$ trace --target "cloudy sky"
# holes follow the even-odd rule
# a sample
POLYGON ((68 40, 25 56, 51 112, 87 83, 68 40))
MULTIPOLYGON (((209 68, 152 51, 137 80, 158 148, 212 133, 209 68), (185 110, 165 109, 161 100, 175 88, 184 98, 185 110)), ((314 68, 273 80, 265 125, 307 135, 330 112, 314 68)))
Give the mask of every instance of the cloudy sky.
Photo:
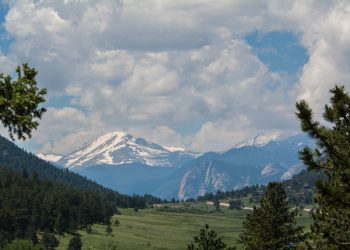
MULTIPOLYGON (((0 72, 13 74, 15 65, 26 61, 38 70, 38 84, 48 90, 46 106, 48 110, 31 140, 19 145, 33 152, 66 154, 91 138, 113 130, 123 130, 135 135, 169 146, 181 146, 197 151, 224 150, 261 132, 268 134, 298 132, 299 126, 294 114, 296 100, 303 98, 308 100, 318 115, 329 97, 328 90, 338 82, 350 88, 350 1, 315 1, 179 0, 104 0, 0 0, 0 72)), ((1 134, 5 135, 7 130, 1 129, 1 134)))

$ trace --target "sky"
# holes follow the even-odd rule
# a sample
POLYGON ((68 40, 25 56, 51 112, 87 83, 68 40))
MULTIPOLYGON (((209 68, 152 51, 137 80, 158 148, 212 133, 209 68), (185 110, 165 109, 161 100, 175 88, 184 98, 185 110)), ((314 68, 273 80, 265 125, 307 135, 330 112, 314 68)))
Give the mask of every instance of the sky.
MULTIPOLYGON (((48 110, 40 122, 40 126, 26 142, 15 142, 28 151, 62 155, 69 153, 89 140, 106 132, 121 130, 167 146, 178 146, 200 152, 225 150, 260 133, 271 136, 299 131, 299 125, 295 115, 295 102, 305 98, 314 110, 316 117, 320 119, 323 107, 328 101, 330 88, 340 83, 350 89, 350 1, 307 0, 303 1, 255 0, 145 0, 141 1, 133 0, 0 0, 0 73, 13 74, 16 65, 27 62, 38 70, 38 85, 48 90, 45 106, 48 110)), ((0 128, 0 134, 7 135, 6 129, 0 128)))

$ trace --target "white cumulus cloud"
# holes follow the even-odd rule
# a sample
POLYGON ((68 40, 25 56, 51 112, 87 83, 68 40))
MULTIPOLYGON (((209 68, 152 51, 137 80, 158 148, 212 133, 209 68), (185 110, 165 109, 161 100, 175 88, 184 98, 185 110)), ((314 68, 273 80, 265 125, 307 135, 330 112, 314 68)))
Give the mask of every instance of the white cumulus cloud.
POLYGON ((329 88, 338 82, 350 87, 350 5, 348 1, 246 1, 234 0, 212 1, 188 0, 174 1, 68 0, 62 1, 8 0, 9 8, 3 26, 12 40, 8 51, 0 55, 1 71, 9 73, 17 63, 28 62, 39 71, 39 84, 49 90, 49 99, 69 96, 69 101, 62 98, 62 103, 49 108, 32 140, 41 146, 44 153, 66 153, 95 136, 116 129, 123 129, 166 145, 185 146, 197 150, 223 150, 262 131, 278 131, 298 129, 298 124, 294 115, 296 100, 306 98, 319 113, 327 99, 329 88), (273 72, 260 60, 244 38, 246 34, 257 31, 267 33, 271 31, 292 32, 300 38, 300 44, 306 48, 309 58, 307 62, 294 77, 280 72, 273 72))

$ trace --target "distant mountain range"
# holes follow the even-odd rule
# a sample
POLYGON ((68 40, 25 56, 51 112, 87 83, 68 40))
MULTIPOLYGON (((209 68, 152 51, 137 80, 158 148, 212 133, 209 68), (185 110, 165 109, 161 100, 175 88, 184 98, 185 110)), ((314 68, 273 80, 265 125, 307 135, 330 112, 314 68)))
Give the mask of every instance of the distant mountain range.
POLYGON ((170 147, 166 147, 146 140, 142 138, 136 138, 129 134, 123 132, 115 131, 101 136, 89 142, 85 145, 72 153, 57 160, 56 163, 67 168, 82 168, 90 166, 103 165, 120 165, 134 163, 141 163, 149 166, 166 167, 179 167, 188 161, 198 156, 198 154, 180 148, 170 147))
POLYGON ((299 134, 284 138, 278 135, 269 136, 261 134, 245 142, 240 143, 228 151, 221 153, 210 152, 202 154, 186 150, 181 148, 167 147, 146 140, 142 138, 137 138, 123 132, 116 131, 101 136, 89 142, 77 150, 63 157, 41 154, 37 156, 88 177, 105 186, 123 193, 131 194, 135 193, 140 194, 149 193, 164 198, 171 198, 184 199, 204 194, 208 192, 225 191, 255 184, 264 184, 274 180, 285 180, 300 172, 304 168, 298 157, 298 151, 306 145, 313 145, 312 141, 304 134, 299 134))

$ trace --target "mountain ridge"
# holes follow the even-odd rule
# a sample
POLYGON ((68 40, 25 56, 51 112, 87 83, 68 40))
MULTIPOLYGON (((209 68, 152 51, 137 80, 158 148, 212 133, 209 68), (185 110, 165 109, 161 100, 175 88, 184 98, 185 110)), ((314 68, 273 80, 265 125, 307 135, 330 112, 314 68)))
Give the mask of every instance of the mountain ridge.
MULTIPOLYGON (((209 152, 197 155, 181 148, 167 148, 142 138, 136 138, 126 133, 115 131, 104 135, 90 141, 79 149, 56 162, 73 171, 88 177, 105 186, 129 194, 136 193, 140 194, 149 193, 156 196, 169 199, 173 198, 182 199, 192 198, 203 195, 207 192, 225 191, 258 184, 265 184, 271 181, 282 181, 290 178, 305 168, 298 158, 298 151, 306 145, 312 145, 312 141, 304 134, 300 133, 287 137, 273 135, 271 141, 258 140, 259 144, 251 143, 255 140, 248 140, 245 145, 237 146, 221 153, 209 152), (75 167, 76 162, 81 164, 75 167)), ((263 135, 263 139, 271 138, 263 135)))
POLYGON ((124 132, 118 131, 113 131, 100 136, 90 141, 80 148, 65 156, 59 159, 56 163, 67 168, 80 168, 99 165, 120 165, 132 163, 141 163, 153 167, 153 166, 164 167, 178 167, 188 160, 195 158, 199 154, 177 147, 169 147, 160 145, 142 138, 137 138, 124 132))

